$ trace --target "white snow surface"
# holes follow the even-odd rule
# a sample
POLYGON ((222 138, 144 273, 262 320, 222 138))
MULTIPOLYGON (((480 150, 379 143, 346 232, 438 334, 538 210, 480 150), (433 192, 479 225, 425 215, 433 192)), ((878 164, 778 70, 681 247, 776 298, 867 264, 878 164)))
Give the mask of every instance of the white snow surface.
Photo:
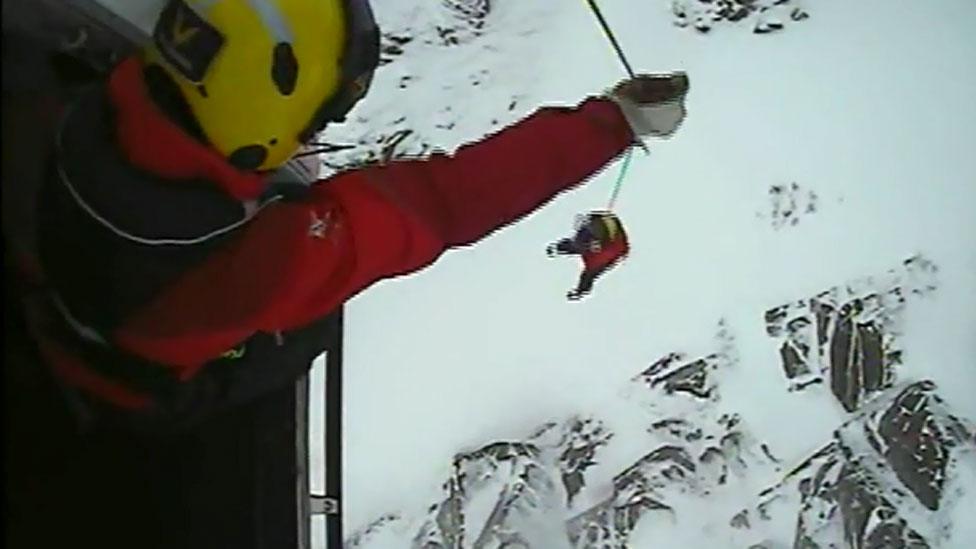
MULTIPOLYGON (((976 214, 976 41, 972 33, 976 4, 969 0, 821 0, 807 5, 811 18, 769 35, 754 35, 749 25, 716 26, 707 36, 675 26, 668 1, 603 0, 602 7, 636 69, 646 72, 685 70, 691 78, 687 122, 671 141, 650 141, 651 156, 636 153, 617 208, 630 233, 633 250, 627 262, 598 281, 592 297, 576 304, 565 300, 579 270, 575 260, 546 260, 544 246, 569 232, 574 214, 605 205, 619 166, 613 165, 586 185, 471 247, 450 251, 424 272, 379 283, 350 302, 346 313, 344 480, 344 517, 348 534, 387 513, 420 515, 439 497, 454 454, 496 440, 520 440, 543 422, 581 414, 599 417, 617 434, 587 478, 594 490, 646 453, 645 421, 620 392, 650 362, 676 349, 712 349, 717 320, 724 317, 736 338, 739 365, 721 376, 722 407, 737 412, 778 457, 791 465, 825 443, 845 414, 827 390, 788 393, 774 340, 765 334, 763 311, 856 278, 883 273, 917 253, 939 265, 938 290, 906 307, 901 380, 933 379, 946 402, 961 416, 976 419, 976 214), (795 182, 818 193, 819 209, 793 226, 774 231, 768 219, 768 188, 795 182)), ((523 2, 503 0, 494 3, 484 34, 451 48, 412 41, 394 62, 381 68, 370 93, 346 124, 326 130, 329 141, 350 142, 389 127, 406 127, 447 151, 513 122, 540 106, 573 104, 621 79, 622 69, 584 2, 523 2), (457 117, 451 130, 435 128, 449 105, 457 117), (397 85, 406 74, 413 78, 405 90, 397 85)), ((664 547, 723 546, 726 538, 698 527, 729 509, 718 500, 713 507, 699 504, 675 523, 640 523, 632 536, 633 547, 664 547)), ((442 16, 439 3, 414 0, 372 0, 384 31, 431 29, 442 16)), ((960 510, 949 547, 976 547, 976 531, 960 510)), ((397 547, 416 532, 405 527, 400 538, 385 530, 377 547, 397 547)), ((956 510, 976 508, 974 489, 956 510)), ((750 481, 757 489, 778 481, 771 476, 750 481)), ((971 484, 976 475, 968 469, 959 475, 971 484)))

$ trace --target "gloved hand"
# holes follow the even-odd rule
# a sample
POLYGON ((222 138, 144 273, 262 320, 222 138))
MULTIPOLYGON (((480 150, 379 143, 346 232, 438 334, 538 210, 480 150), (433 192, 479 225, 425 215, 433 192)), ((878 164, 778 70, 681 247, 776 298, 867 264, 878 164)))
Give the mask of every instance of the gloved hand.
POLYGON ((566 298, 571 301, 578 301, 585 297, 586 293, 575 290, 572 290, 566 294, 566 298))
POLYGON ((670 74, 643 74, 621 82, 607 92, 606 96, 618 105, 637 137, 655 136, 668 139, 678 130, 686 115, 684 101, 689 88, 689 79, 683 71, 670 74))

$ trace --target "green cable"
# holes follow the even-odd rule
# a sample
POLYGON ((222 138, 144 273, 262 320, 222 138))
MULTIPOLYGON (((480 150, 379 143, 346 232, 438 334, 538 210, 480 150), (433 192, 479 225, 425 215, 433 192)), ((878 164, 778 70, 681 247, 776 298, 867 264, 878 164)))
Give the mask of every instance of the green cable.
POLYGON ((625 156, 623 165, 618 175, 607 209, 608 211, 612 211, 622 186, 625 177, 629 167, 630 161, 633 155, 633 147, 630 147, 625 156))

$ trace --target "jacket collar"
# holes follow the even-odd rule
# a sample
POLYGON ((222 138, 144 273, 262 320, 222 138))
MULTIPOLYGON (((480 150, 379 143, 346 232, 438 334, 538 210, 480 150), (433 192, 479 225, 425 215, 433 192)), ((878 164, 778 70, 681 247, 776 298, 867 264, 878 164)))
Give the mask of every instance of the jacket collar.
POLYGON ((108 85, 108 92, 116 111, 116 128, 118 145, 131 163, 164 178, 177 180, 200 179, 209 181, 230 195, 242 201, 257 199, 266 187, 265 177, 255 173, 238 170, 216 151, 197 141, 164 115, 151 99, 142 76, 142 64, 136 57, 132 56, 121 63, 113 70, 108 85))

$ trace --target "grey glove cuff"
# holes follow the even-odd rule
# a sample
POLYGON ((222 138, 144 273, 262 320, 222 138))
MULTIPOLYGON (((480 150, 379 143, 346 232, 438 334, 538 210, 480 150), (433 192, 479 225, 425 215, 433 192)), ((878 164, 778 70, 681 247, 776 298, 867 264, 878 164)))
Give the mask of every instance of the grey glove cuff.
POLYGON ((639 137, 645 137, 652 136, 666 139, 671 137, 681 125, 686 115, 686 111, 683 98, 665 102, 640 104, 627 97, 609 91, 606 97, 617 104, 634 133, 639 137))

